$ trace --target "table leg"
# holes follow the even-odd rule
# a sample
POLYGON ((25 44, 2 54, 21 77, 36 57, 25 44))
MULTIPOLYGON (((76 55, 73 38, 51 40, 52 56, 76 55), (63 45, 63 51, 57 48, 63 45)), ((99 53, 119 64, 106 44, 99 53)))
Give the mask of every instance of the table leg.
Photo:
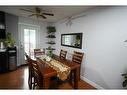
POLYGON ((50 78, 43 78, 43 88, 45 89, 49 89, 50 82, 50 78))
POLYGON ((77 89, 78 89, 78 85, 79 75, 79 68, 78 68, 74 70, 74 88, 77 89))
POLYGON ((73 77, 74 79, 73 75, 73 71, 71 71, 69 77, 69 82, 73 87, 73 77))

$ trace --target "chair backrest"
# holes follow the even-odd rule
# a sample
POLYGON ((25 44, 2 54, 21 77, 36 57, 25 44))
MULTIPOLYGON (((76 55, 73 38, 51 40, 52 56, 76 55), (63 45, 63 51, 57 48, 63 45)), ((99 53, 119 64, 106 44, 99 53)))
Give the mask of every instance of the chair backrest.
POLYGON ((45 52, 41 51, 41 49, 34 49, 34 57, 36 57, 38 55, 43 55, 44 53, 45 52))
POLYGON ((42 80, 43 80, 41 73, 39 70, 38 66, 37 61, 32 60, 32 65, 34 73, 34 77, 38 87, 39 87, 39 89, 43 88, 43 84, 42 80))
POLYGON ((31 59, 27 54, 26 52, 25 54, 26 60, 29 66, 30 62, 31 64, 31 59))
POLYGON ((27 54, 26 52, 25 54, 26 60, 28 64, 29 70, 29 75, 32 76, 32 69, 33 71, 32 64, 32 60, 27 54))
POLYGON ((61 50, 60 53, 60 58, 62 59, 66 59, 67 51, 63 50, 61 50))
POLYGON ((73 62, 80 64, 82 63, 82 58, 83 60, 84 53, 80 52, 74 51, 72 59, 73 62))

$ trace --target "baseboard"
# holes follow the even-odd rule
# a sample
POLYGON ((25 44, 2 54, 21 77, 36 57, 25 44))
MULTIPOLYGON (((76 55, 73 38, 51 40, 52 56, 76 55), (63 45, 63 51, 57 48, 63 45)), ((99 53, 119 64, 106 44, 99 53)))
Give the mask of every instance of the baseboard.
POLYGON ((94 87, 98 89, 104 89, 104 88, 97 84, 86 78, 82 76, 81 75, 81 79, 88 83, 94 87))
POLYGON ((28 64, 23 64, 16 67, 19 68, 24 66, 28 66, 28 64))

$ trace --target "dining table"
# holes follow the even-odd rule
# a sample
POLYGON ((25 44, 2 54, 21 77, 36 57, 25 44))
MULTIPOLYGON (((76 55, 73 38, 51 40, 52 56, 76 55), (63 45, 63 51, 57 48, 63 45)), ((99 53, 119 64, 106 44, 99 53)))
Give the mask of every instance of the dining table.
MULTIPOLYGON (((50 66, 46 64, 46 61, 41 59, 42 58, 38 57, 36 59, 38 66, 39 71, 40 71, 43 78, 43 88, 45 89, 49 89, 50 84, 51 80, 51 77, 57 77, 57 74, 58 72, 50 66)), ((57 55, 53 55, 52 59, 56 60, 69 67, 70 68, 70 72, 73 72, 73 80, 72 78, 73 83, 73 87, 74 89, 78 89, 79 74, 80 70, 79 72, 80 68, 80 65, 77 63, 75 63, 70 60, 66 59, 62 59, 57 55)))

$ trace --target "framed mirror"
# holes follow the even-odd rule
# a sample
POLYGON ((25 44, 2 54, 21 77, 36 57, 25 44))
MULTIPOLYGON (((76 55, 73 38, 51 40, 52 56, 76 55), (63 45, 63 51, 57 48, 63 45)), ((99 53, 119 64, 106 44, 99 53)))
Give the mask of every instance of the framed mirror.
POLYGON ((61 34, 61 45, 64 46, 72 47, 76 48, 80 48, 81 50, 82 46, 82 33, 73 33, 69 34, 61 34))

